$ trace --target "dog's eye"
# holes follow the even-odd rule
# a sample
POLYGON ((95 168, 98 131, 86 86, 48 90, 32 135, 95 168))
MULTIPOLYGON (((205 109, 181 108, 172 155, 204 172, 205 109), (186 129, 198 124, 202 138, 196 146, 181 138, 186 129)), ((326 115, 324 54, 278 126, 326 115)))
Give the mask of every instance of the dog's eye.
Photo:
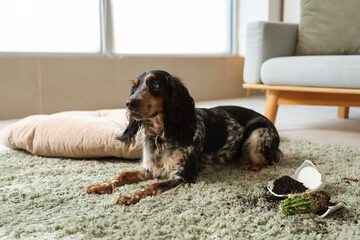
POLYGON ((158 83, 154 82, 153 81, 151 85, 153 89, 158 89, 160 87, 158 83))

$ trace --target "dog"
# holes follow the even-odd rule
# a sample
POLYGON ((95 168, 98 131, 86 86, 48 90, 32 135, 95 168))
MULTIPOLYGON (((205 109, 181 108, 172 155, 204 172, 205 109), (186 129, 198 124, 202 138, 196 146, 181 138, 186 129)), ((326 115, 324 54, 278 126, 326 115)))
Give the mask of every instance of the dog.
POLYGON ((116 200, 116 204, 123 205, 137 204, 141 199, 173 191, 185 184, 194 183, 200 173, 211 171, 225 165, 232 165, 246 170, 258 172, 264 167, 278 162, 282 156, 279 146, 280 139, 277 130, 271 122, 262 115, 252 110, 236 106, 221 106, 208 109, 202 108, 195 108, 194 101, 180 79, 162 70, 152 70, 140 74, 133 82, 130 96, 126 102, 129 120, 129 124, 122 134, 116 138, 125 143, 130 144, 138 131, 143 128, 145 132, 145 136, 143 144, 143 156, 141 162, 141 166, 138 170, 123 172, 106 182, 101 184, 85 186, 85 192, 92 194, 111 194, 117 188, 126 184, 131 184, 155 178, 164 178, 167 179, 150 185, 141 190, 119 196, 116 200))

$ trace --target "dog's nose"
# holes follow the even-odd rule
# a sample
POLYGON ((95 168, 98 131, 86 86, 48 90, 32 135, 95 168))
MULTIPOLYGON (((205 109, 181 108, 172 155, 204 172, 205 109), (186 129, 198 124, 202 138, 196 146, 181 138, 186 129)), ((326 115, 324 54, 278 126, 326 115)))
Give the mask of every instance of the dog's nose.
POLYGON ((126 101, 126 105, 129 110, 130 108, 130 110, 135 108, 138 104, 139 103, 139 99, 138 99, 132 98, 134 99, 129 99, 126 101))

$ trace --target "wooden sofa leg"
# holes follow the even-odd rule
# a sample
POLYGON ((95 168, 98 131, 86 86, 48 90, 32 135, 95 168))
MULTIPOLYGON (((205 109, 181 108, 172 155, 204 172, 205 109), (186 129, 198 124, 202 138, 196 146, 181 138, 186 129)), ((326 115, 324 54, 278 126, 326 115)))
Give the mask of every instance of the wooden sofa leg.
POLYGON ((246 98, 249 98, 250 96, 250 92, 251 90, 250 89, 246 89, 246 98))
POLYGON ((278 108, 278 105, 279 91, 275 90, 267 90, 266 93, 266 99, 265 114, 264 114, 271 122, 275 124, 276 117, 278 108))
POLYGON ((338 109, 338 115, 337 113, 338 118, 344 119, 348 119, 349 117, 349 107, 339 106, 338 109))

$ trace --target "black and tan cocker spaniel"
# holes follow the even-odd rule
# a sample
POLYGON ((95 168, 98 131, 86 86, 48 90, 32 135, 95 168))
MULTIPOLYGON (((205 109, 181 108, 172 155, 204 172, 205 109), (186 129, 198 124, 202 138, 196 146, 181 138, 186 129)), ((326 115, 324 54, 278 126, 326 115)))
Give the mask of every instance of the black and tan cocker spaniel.
POLYGON ((138 170, 123 172, 105 183, 85 187, 86 193, 99 194, 110 194, 117 188, 126 184, 136 183, 154 178, 165 178, 166 180, 152 184, 139 191, 122 195, 116 199, 116 203, 122 205, 134 204, 148 196, 154 196, 174 190, 187 183, 193 183, 198 175, 203 172, 216 169, 224 165, 232 165, 249 171, 260 171, 263 167, 278 162, 282 155, 279 149, 279 136, 274 126, 267 118, 252 110, 235 106, 221 106, 208 109, 202 108, 195 108, 193 99, 180 80, 164 71, 152 70, 141 74, 134 80, 130 96, 126 103, 128 109, 129 123, 122 135, 117 138, 126 143, 130 143, 140 128, 144 128, 146 134, 143 145, 143 156, 141 162, 141 166, 138 170))

